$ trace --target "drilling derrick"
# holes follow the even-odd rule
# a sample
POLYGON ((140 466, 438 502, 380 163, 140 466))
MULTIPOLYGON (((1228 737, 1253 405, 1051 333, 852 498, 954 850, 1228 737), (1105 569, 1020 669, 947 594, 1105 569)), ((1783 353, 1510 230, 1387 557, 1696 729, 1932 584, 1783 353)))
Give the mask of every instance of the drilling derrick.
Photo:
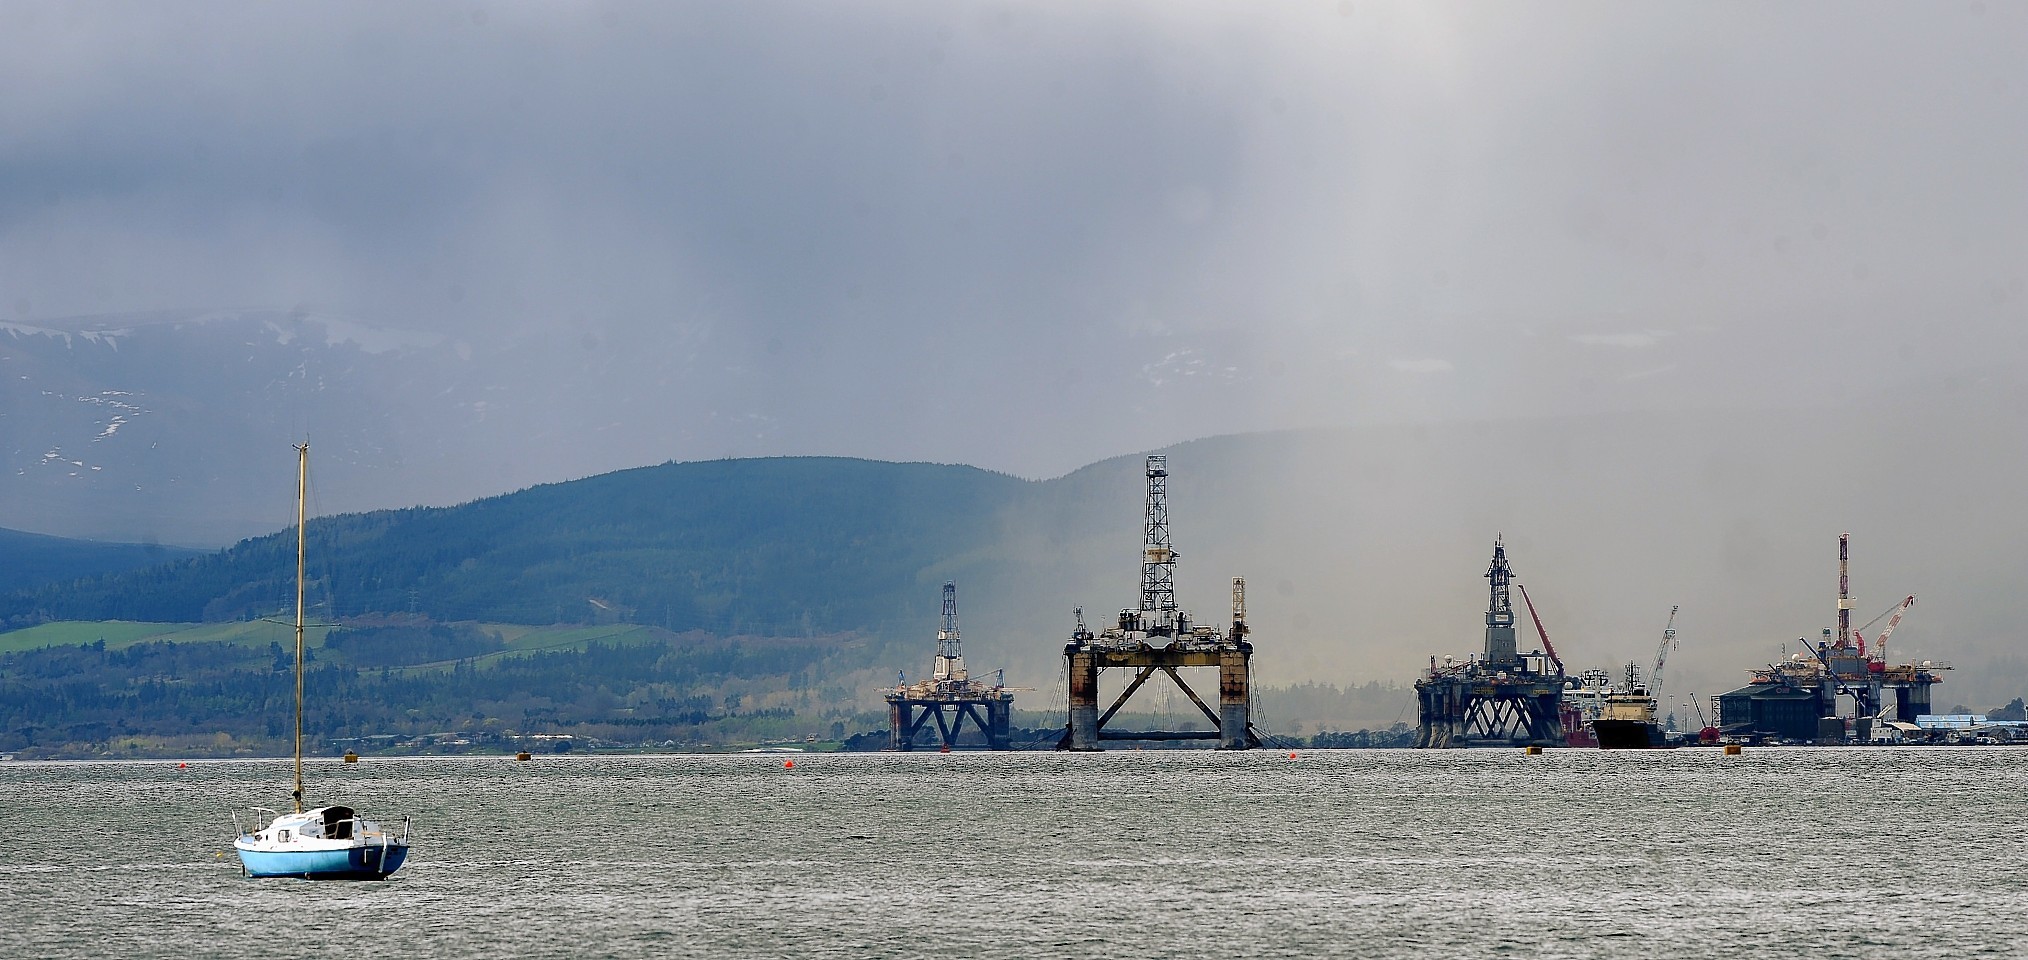
POLYGON ((942 751, 954 749, 968 717, 991 750, 1011 749, 1010 722, 1012 695, 1002 684, 970 680, 964 664, 958 625, 955 583, 947 581, 943 588, 942 626, 937 635, 936 655, 931 679, 908 685, 904 679, 885 697, 890 713, 890 750, 912 751, 917 735, 934 719, 942 751))
POLYGON ((957 615, 955 583, 947 581, 943 589, 943 623, 937 639, 937 654, 932 679, 941 682, 948 681, 962 683, 968 680, 963 661, 957 615))
POLYGON ((1428 673, 1416 682, 1420 724, 1416 746, 1427 748, 1505 745, 1562 746, 1567 744, 1562 711, 1563 678, 1561 668, 1552 668, 1552 653, 1518 653, 1509 589, 1512 577, 1502 540, 1496 539, 1488 573, 1489 603, 1486 611, 1483 656, 1458 662, 1447 656, 1440 662, 1432 656, 1428 673))
POLYGON ((1139 608, 1150 633, 1160 636, 1173 635, 1178 608, 1175 596, 1174 579, 1177 556, 1170 541, 1166 492, 1166 456, 1156 455, 1148 458, 1146 473, 1147 486, 1142 586, 1139 608))
POLYGON ((1838 628, 1837 647, 1841 649, 1848 647, 1851 642, 1850 614, 1852 601, 1849 591, 1849 534, 1841 534, 1839 541, 1839 593, 1837 609, 1838 628))
POLYGON ((1245 617, 1243 579, 1233 581, 1233 619, 1230 634, 1211 626, 1195 625, 1177 603, 1175 592, 1176 553, 1170 539, 1166 483, 1168 476, 1165 455, 1147 457, 1141 592, 1138 608, 1121 609, 1116 625, 1095 633, 1084 626, 1080 612, 1078 626, 1064 647, 1068 679, 1068 722, 1057 746, 1059 750, 1096 751, 1107 740, 1167 741, 1205 739, 1217 741, 1219 749, 1245 749, 1261 745, 1250 720, 1250 645, 1245 617), (1215 727, 1210 731, 1130 731, 1105 729, 1107 724, 1156 673, 1165 674, 1215 727), (1213 710, 1185 681, 1178 670, 1188 667, 1217 668, 1219 685, 1219 709, 1213 710), (1108 668, 1133 671, 1123 691, 1102 714, 1099 708, 1099 680, 1108 668))
POLYGON ((1514 612, 1510 600, 1509 589, 1512 573, 1504 552, 1504 544, 1496 539, 1492 561, 1486 576, 1489 582, 1490 599, 1485 619, 1484 663, 1493 668, 1504 669, 1517 664, 1514 612))

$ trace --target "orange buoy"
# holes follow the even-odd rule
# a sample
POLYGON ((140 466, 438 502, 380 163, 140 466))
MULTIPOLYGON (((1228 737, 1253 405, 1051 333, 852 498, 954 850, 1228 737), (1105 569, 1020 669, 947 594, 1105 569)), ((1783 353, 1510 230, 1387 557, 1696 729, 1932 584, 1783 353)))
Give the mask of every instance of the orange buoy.
POLYGON ((1739 755, 1743 752, 1739 744, 1733 744, 1726 744, 1723 749, 1723 753, 1728 756, 1739 755))
POLYGON ((529 752, 524 750, 517 753, 515 756, 515 761, 528 761, 532 759, 532 755, 529 752))
POLYGON ((795 765, 793 760, 788 760, 784 762, 784 768, 793 768, 795 765))
POLYGON ((1297 758, 1298 756, 1296 752, 1289 752, 1288 758, 1292 760, 1297 758))
POLYGON ((179 769, 188 769, 188 764, 186 763, 179 763, 179 769))

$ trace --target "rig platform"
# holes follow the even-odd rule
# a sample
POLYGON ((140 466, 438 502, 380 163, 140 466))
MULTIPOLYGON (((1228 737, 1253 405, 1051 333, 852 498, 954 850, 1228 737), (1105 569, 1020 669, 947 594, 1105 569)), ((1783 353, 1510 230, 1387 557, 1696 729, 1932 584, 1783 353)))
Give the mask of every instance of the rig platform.
POLYGON ((1719 731, 1726 737, 1822 743, 1877 742, 1914 729, 1917 717, 1932 713, 1932 686, 1944 682, 1943 672, 1953 668, 1947 661, 1923 660, 1896 664, 1889 661, 1888 641, 1916 598, 1910 594, 1873 620, 1892 616, 1869 644, 1862 632, 1872 626, 1851 627, 1852 599, 1849 588, 1849 533, 1840 536, 1836 635, 1826 627, 1818 644, 1799 637, 1797 643, 1805 650, 1751 672, 1750 684, 1716 697, 1719 731))
POLYGON ((1552 653, 1518 653, 1509 586, 1512 576, 1502 541, 1496 539, 1491 566, 1486 574, 1490 587, 1483 655, 1458 662, 1446 655, 1441 663, 1432 656, 1428 673, 1416 683, 1419 711, 1419 728, 1415 746, 1423 749, 1474 746, 1564 746, 1567 742, 1562 705, 1566 680, 1552 653))
POLYGON ((1080 610, 1076 629, 1066 644, 1068 722, 1057 745, 1058 750, 1098 751, 1105 741, 1217 740, 1218 749, 1249 749, 1262 744, 1251 722, 1251 645, 1245 620, 1244 579, 1233 580, 1233 617, 1229 632, 1193 622, 1176 602, 1174 580, 1177 557, 1170 540, 1166 494, 1166 456, 1152 455, 1146 461, 1147 491, 1140 608, 1121 610, 1115 625, 1096 633, 1086 628, 1080 610), (1210 722, 1211 730, 1111 730, 1106 725, 1144 685, 1158 673, 1173 681, 1210 722), (1182 668, 1216 668, 1219 686, 1216 711, 1184 681, 1182 668), (1108 669, 1132 670, 1135 674, 1112 704, 1100 712, 1100 676, 1108 669))
POLYGON ((943 588, 943 624, 937 638, 937 652, 931 679, 910 684, 901 676, 896 688, 885 697, 890 712, 890 750, 911 751, 922 728, 933 719, 939 735, 942 751, 956 749, 964 722, 969 718, 992 750, 1011 750, 1010 718, 1013 695, 997 680, 991 684, 971 679, 964 664, 957 615, 955 582, 946 582, 943 588))

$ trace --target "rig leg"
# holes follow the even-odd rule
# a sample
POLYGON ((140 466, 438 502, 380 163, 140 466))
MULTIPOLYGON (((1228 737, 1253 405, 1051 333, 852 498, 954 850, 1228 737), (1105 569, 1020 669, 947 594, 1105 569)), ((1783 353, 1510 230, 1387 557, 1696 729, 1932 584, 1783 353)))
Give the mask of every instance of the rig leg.
POLYGON ((890 750, 899 751, 911 750, 913 737, 913 727, 911 723, 910 706, 905 702, 890 701, 890 750))
POLYGON ((1219 687, 1220 691, 1219 722, 1220 733, 1219 748, 1232 750, 1247 749, 1254 745, 1249 735, 1250 721, 1249 659, 1250 651, 1243 645, 1237 648, 1221 650, 1219 656, 1219 687))
POLYGON ((986 726, 988 745, 991 750, 1011 750, 1011 730, 1010 726, 1011 704, 1006 701, 988 701, 986 707, 988 722, 986 726))
POLYGON ((1096 654, 1087 650, 1072 650, 1065 653, 1069 662, 1068 683, 1069 734, 1067 748, 1074 751, 1099 751, 1098 684, 1099 667, 1096 654))

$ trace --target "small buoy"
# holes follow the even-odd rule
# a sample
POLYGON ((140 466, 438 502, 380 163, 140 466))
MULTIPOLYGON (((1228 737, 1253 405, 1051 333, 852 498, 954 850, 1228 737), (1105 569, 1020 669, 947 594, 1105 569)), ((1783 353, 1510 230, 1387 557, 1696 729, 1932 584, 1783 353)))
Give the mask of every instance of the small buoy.
POLYGON ((1524 748, 1524 753, 1527 755, 1538 755, 1542 753, 1542 747, 1538 745, 1529 745, 1524 748))
POLYGON ((178 766, 180 770, 181 769, 187 769, 189 764, 180 762, 178 766))
POLYGON ((1735 743, 1733 744, 1726 744, 1723 749, 1723 754, 1729 756, 1742 754, 1742 746, 1735 743))
POLYGON ((784 762, 784 768, 793 768, 795 765, 793 760, 788 760, 784 762))
POLYGON ((1297 752, 1290 752, 1287 758, 1293 760, 1298 758, 1297 752))
POLYGON ((343 758, 343 762, 349 764, 354 764, 359 762, 359 757, 354 751, 348 750, 343 758))
POLYGON ((952 752, 951 748, 949 744, 945 744, 941 746, 940 751, 942 753, 948 753, 952 752))
POLYGON ((522 751, 515 754, 515 761, 528 761, 532 759, 530 752, 522 751))

